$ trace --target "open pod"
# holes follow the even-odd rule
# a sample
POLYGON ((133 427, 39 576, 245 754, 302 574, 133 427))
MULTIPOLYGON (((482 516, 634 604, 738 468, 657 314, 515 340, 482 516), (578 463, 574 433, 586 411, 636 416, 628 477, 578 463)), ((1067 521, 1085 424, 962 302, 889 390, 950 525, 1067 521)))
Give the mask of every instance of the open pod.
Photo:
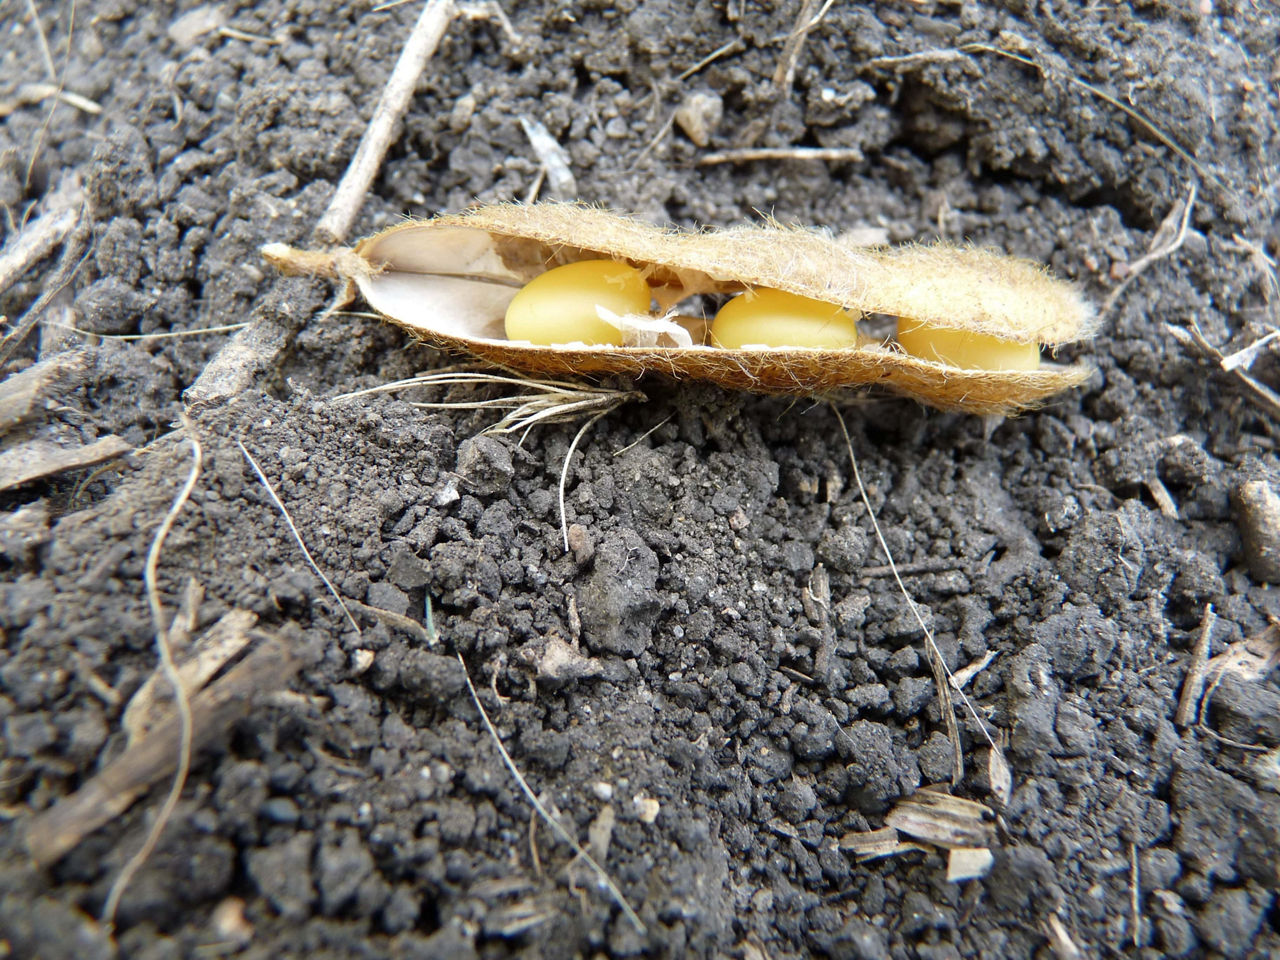
POLYGON ((939 408, 1000 415, 1027 408, 1088 378, 1090 367, 1039 363, 1032 346, 1033 369, 974 369, 908 353, 891 338, 858 337, 856 344, 839 348, 743 346, 731 350, 709 341, 706 319, 677 313, 683 300, 701 294, 733 294, 765 288, 821 301, 856 317, 893 317, 957 335, 1053 348, 1091 335, 1092 312, 1072 286, 1051 277, 1040 265, 968 247, 920 244, 895 248, 852 247, 824 233, 770 224, 693 232, 673 231, 578 204, 498 204, 392 227, 331 258, 337 273, 352 282, 375 310, 435 346, 463 352, 512 370, 542 376, 661 373, 673 377, 709 380, 728 388, 775 394, 822 395, 843 388, 875 385, 939 408), (630 332, 629 345, 537 344, 508 338, 503 317, 519 289, 554 267, 585 260, 617 261, 640 270, 657 306, 654 329, 683 328, 675 338, 646 329, 630 332))

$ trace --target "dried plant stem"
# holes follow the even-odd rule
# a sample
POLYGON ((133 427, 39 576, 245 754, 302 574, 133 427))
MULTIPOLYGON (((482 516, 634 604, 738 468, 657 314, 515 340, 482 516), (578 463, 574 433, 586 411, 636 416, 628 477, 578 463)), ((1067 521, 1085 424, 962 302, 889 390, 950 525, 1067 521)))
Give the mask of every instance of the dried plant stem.
POLYGON ((226 324, 194 329, 143 334, 104 334, 78 328, 70 324, 52 322, 44 325, 46 328, 51 327, 64 330, 83 336, 93 336, 103 340, 123 341, 121 342, 166 339, 177 339, 205 335, 234 332, 249 326, 248 322, 226 324))
POLYGON ((81 95, 62 89, 55 84, 43 82, 31 82, 19 85, 12 95, 4 100, 0 100, 0 119, 3 119, 22 107, 41 103, 52 98, 92 116, 96 116, 102 113, 101 105, 81 95))
POLYGON ((0 342, 0 367, 4 366, 37 323, 44 311, 74 277, 92 251, 88 246, 91 223, 86 219, 81 219, 66 241, 57 268, 43 285, 43 292, 16 323, 13 328, 0 342))
MULTIPOLYGON (((24 185, 30 186, 33 172, 42 150, 45 138, 60 100, 60 96, 55 96, 46 114, 31 151, 24 177, 24 185)), ((76 0, 70 0, 68 7, 68 18, 66 51, 61 74, 55 78, 57 94, 60 95, 65 88, 67 74, 73 50, 72 40, 75 26, 76 10, 76 0)), ((34 18, 39 29, 39 19, 36 15, 34 18)), ((41 38, 43 41, 43 32, 41 28, 41 38)), ((50 53, 50 66, 52 57, 50 53)))
POLYGON ((570 461, 579 442, 592 425, 609 412, 630 401, 648 399, 641 391, 622 391, 565 381, 531 379, 493 374, 458 371, 439 371, 339 396, 335 400, 348 400, 367 395, 416 386, 517 386, 526 392, 517 395, 472 401, 413 402, 414 406, 423 409, 478 410, 508 410, 501 420, 482 432, 496 434, 522 433, 520 443, 534 426, 576 419, 584 415, 593 414, 573 438, 566 454, 559 481, 559 510, 564 548, 569 551, 568 528, 565 506, 565 489, 570 461))
POLYGON ((700 71, 718 59, 731 53, 735 53, 745 48, 745 42, 740 38, 735 38, 720 47, 680 73, 676 78, 677 82, 682 82, 700 71))
POLYGON ((27 0, 26 6, 36 33, 45 67, 50 81, 57 82, 57 71, 39 13, 33 0, 27 0))
POLYGON ((515 395, 472 401, 410 402, 415 408, 432 410, 508 410, 501 419, 483 432, 493 434, 526 434, 533 426, 572 420, 589 413, 610 411, 630 401, 643 401, 648 398, 642 391, 623 391, 567 381, 529 379, 525 377, 452 370, 442 370, 334 397, 335 402, 412 387, 451 386, 513 386, 525 391, 515 395))
POLYGON ((270 46, 279 46, 283 41, 276 37, 259 35, 243 31, 223 25, 216 30, 219 36, 251 43, 263 43, 270 46))
POLYGON ((809 22, 812 9, 816 0, 802 0, 795 27, 787 37, 782 54, 776 68, 772 83, 776 95, 783 98, 789 94, 794 80, 799 54, 810 28, 809 22))
POLYGON ((321 579, 344 613, 357 635, 361 634, 360 628, 343 599, 332 583, 313 558, 290 515, 262 470, 259 464, 242 442, 237 440, 237 445, 267 492, 270 498, 283 517, 290 531, 312 569, 321 579))
POLYGON ((641 935, 646 934, 646 928, 636 912, 628 903, 619 889, 604 869, 549 812, 535 794, 511 758, 481 701, 462 655, 458 652, 457 659, 462 668, 465 681, 472 699, 507 768, 537 813, 559 838, 568 844, 596 875, 600 883, 605 886, 623 913, 641 935))
POLYGON ((1000 750, 987 730, 986 725, 968 698, 955 682, 941 655, 931 630, 925 622, 917 604, 905 586, 878 521, 862 478, 846 423, 838 408, 833 404, 829 405, 835 415, 847 448, 855 481, 873 526, 878 542, 891 568, 896 582, 925 636, 927 655, 937 688, 941 711, 953 749, 952 762, 952 783, 957 784, 964 778, 963 751, 951 693, 952 689, 960 697, 993 751, 1000 750))
MULTIPOLYGON (((959 47, 925 51, 899 56, 874 58, 861 65, 860 70, 871 70, 884 68, 905 69, 919 65, 969 59, 967 55, 975 53, 990 53, 1031 67, 1047 79, 1051 72, 1036 60, 1009 50, 983 43, 970 43, 959 47)), ((1089 82, 1069 74, 1065 78, 1069 83, 1082 89, 1119 110, 1144 128, 1161 143, 1190 165, 1201 178, 1212 183, 1225 193, 1229 191, 1224 182, 1196 160, 1194 156, 1143 113, 1089 82)))
POLYGON ((1197 197, 1197 184, 1192 182, 1181 210, 1175 205, 1157 230, 1152 247, 1146 254, 1131 263, 1123 280, 1107 297, 1100 311, 1101 315, 1107 315, 1132 282, 1143 272, 1154 263, 1171 255, 1183 246, 1188 233, 1190 219, 1197 197), (1166 243, 1160 243, 1163 236, 1173 232, 1174 221, 1178 223, 1176 234, 1166 243))
MULTIPOLYGON (((1067 75, 1066 79, 1072 84, 1081 88, 1114 107, 1145 128, 1160 142, 1189 164, 1201 178, 1213 183, 1227 193, 1227 188, 1224 182, 1198 162, 1195 157, 1143 113, 1094 85, 1075 76, 1067 75)), ((1037 61, 1005 49, 981 43, 971 43, 958 48, 964 53, 977 52, 987 52, 1031 66, 1043 76, 1047 75, 1046 69, 1037 61)))
POLYGON ((612 455, 615 459, 641 443, 650 436, 673 419, 674 414, 671 414, 649 429, 642 434, 636 440, 624 447, 614 452, 612 455))
POLYGON ((1177 726, 1184 727, 1192 723, 1196 716, 1197 708, 1203 694, 1206 677, 1211 634, 1217 619, 1212 604, 1206 604, 1197 641, 1192 653, 1191 662, 1185 679, 1176 711, 1174 721, 1177 726))
POLYGON ((84 193, 77 178, 66 177, 56 189, 45 196, 41 204, 44 211, 41 216, 27 223, 5 245, 0 254, 0 292, 5 291, 32 267, 50 254, 75 228, 79 222, 84 201, 84 193))
POLYGON ((405 114, 419 78, 426 64, 434 54, 446 29, 457 13, 454 0, 428 0, 400 54, 354 156, 316 230, 316 235, 323 243, 341 243, 345 241, 389 146, 396 126, 405 114))
POLYGON ((142 846, 125 865, 112 885, 103 908, 103 922, 108 926, 113 926, 119 902, 133 877, 151 855, 181 796, 190 768, 194 727, 190 700, 173 658, 167 627, 156 581, 159 558, 166 539, 199 479, 203 462, 203 450, 193 425, 184 411, 182 422, 191 446, 192 462, 188 476, 155 534, 144 567, 144 583, 151 615, 162 673, 172 689, 180 726, 178 761, 169 792, 142 846))
POLYGON ((698 158, 698 165, 712 165, 726 163, 740 163, 767 160, 814 160, 832 162, 861 162, 865 157, 861 150, 854 147, 842 147, 828 148, 794 146, 773 148, 748 148, 715 152, 704 154, 698 158))
POLYGON ((1194 349, 1204 357, 1213 361, 1233 374, 1251 391, 1258 402, 1272 416, 1280 420, 1280 396, 1270 387, 1253 377, 1244 366, 1226 367, 1227 359, 1219 349, 1210 344, 1196 321, 1192 320, 1188 327, 1181 327, 1166 323, 1166 328, 1182 346, 1194 349))
POLYGON ((789 95, 793 85, 800 53, 807 35, 821 22, 834 4, 834 0, 826 0, 816 14, 810 15, 816 0, 802 0, 794 29, 786 38, 782 55, 772 79, 775 94, 781 98, 789 95))
MULTIPOLYGON (((172 774, 180 739, 176 723, 165 722, 149 730, 115 759, 109 761, 77 791, 36 816, 27 828, 27 847, 36 862, 47 867, 75 848, 85 837, 127 810, 142 792, 161 779, 172 774)), ((239 717, 243 716, 260 696, 276 691, 286 685, 302 663, 292 646, 271 635, 255 632, 253 639, 261 641, 244 659, 191 699, 194 751, 216 739, 239 717)), ((108 688, 94 691, 110 696, 115 694, 108 688)))

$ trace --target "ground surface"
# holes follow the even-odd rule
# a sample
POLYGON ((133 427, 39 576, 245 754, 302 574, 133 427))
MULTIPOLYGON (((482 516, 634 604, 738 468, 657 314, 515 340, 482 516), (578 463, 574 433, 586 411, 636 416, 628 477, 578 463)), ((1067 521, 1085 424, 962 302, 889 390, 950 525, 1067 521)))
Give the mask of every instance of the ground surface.
MULTIPOLYGON (((580 197, 679 225, 735 223, 764 210, 787 222, 885 230, 890 240, 963 239, 1043 260, 1101 304, 1198 175, 1147 129, 1067 78, 1074 76, 1145 112, 1207 171, 1182 249, 1141 276, 1107 314, 1096 342, 1067 351, 1098 366, 1089 385, 1034 414, 997 425, 877 397, 844 407, 873 503, 907 579, 953 668, 996 655, 968 690, 994 730, 1006 733, 1013 783, 989 877, 955 885, 935 852, 857 863, 839 838, 877 826, 896 799, 949 776, 949 754, 918 629, 878 555, 831 409, 645 380, 646 397, 596 424, 569 470, 567 507, 576 550, 561 549, 554 490, 574 424, 536 430, 523 445, 475 436, 488 420, 470 413, 425 414, 397 398, 331 398, 446 362, 375 319, 354 316, 301 325, 329 301, 325 283, 272 277, 255 254, 264 241, 304 242, 352 153, 417 8, 378 13, 300 0, 225 6, 228 26, 279 44, 208 32, 182 45, 166 33, 183 9, 101 0, 76 7, 66 88, 102 104, 102 115, 25 105, 0 127, 0 194, 12 226, 68 172, 82 177, 90 203, 92 252, 50 314, 94 334, 143 334, 254 320, 290 334, 280 360, 230 403, 193 410, 206 465, 160 561, 161 598, 174 611, 189 576, 204 588, 199 625, 242 607, 298 651, 299 674, 211 738, 158 849, 123 896, 113 941, 93 918, 161 803, 157 788, 51 866, 33 867, 23 844, 32 820, 123 751, 122 706, 156 666, 141 570, 153 533, 189 468, 189 447, 171 432, 188 388, 230 335, 125 342, 37 327, 11 369, 75 346, 86 369, 16 435, 74 443, 116 433, 144 451, 91 478, 71 473, 2 495, 8 532, 22 508, 48 515, 0 557, 0 803, 0 937, 12 957, 660 956, 1049 957, 1051 913, 1085 956, 1270 956, 1280 949, 1280 813, 1275 757, 1229 743, 1279 747, 1277 680, 1222 682, 1200 729, 1172 723, 1205 603, 1220 615, 1210 653, 1264 628, 1277 598, 1245 569, 1230 494, 1242 481, 1280 477, 1275 422, 1230 378, 1188 353, 1164 326, 1195 321, 1228 352, 1258 339, 1274 314, 1262 251, 1276 252, 1280 21, 1267 3, 835 4, 806 40, 790 89, 772 84, 796 4, 508 3, 518 42, 491 20, 452 25, 358 221, 367 233, 402 217, 526 195, 538 172, 518 115, 540 119, 569 151, 580 197), (461 652, 514 762, 574 835, 595 848, 648 929, 642 936, 528 809, 471 702, 454 652, 461 652), (797 145, 859 148, 862 162, 775 161, 698 167, 699 148, 668 118, 689 93, 719 96, 724 114, 706 149, 797 145), (257 455, 318 563, 345 597, 420 621, 431 597, 442 639, 434 646, 357 608, 358 635, 313 574, 234 441, 257 455), (982 51, 942 60, 875 61, 972 42, 1034 57, 1043 71, 982 51), (831 578, 831 614, 805 609, 804 593, 819 562, 831 578)), ((26 6, 2 9, 3 83, 43 80, 26 6)), ((55 272, 56 253, 0 296, 0 312, 19 317, 55 272)), ((978 729, 967 719, 964 795, 992 804, 978 729)), ((69 5, 38 4, 57 64, 65 56, 69 5)), ((1252 372, 1276 382, 1265 354, 1252 372)))

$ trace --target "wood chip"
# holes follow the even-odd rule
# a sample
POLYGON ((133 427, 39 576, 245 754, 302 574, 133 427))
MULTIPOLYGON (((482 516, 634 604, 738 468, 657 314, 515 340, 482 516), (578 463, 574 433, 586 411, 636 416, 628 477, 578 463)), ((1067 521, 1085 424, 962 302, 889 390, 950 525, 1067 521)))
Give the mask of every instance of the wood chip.
POLYGON ((983 657, 955 671, 952 675, 950 681, 952 687, 957 690, 962 690, 971 680, 985 669, 998 655, 992 651, 987 651, 983 657))
POLYGON ((1196 645, 1193 650, 1190 664, 1184 682, 1174 719, 1175 724, 1184 728, 1195 720, 1199 703, 1203 694, 1211 635, 1216 619, 1212 604, 1206 604, 1196 645))
POLYGON ((1074 942, 1060 919, 1054 914, 1049 914, 1045 922, 1045 932, 1055 956, 1061 960, 1079 960, 1083 955, 1079 948, 1074 942))
POLYGON ((73 377, 83 374, 88 365, 88 355, 86 351, 75 351, 58 355, 34 364, 24 370, 9 376, 0 383, 0 435, 32 416, 53 394, 57 388, 73 377))
POLYGON ((994 845, 996 839, 994 827, 990 821, 995 813, 985 805, 929 790, 920 790, 909 799, 899 803, 886 817, 886 825, 912 837, 942 848, 971 847, 986 847, 994 845))
POLYGON ((892 855, 900 845, 900 837, 897 831, 890 826, 876 830, 845 834, 840 840, 839 845, 841 850, 855 853, 860 858, 871 858, 892 855))
POLYGON ((612 805, 605 803, 588 829, 588 850, 596 860, 602 863, 606 861, 616 821, 616 815, 612 805))
MULTIPOLYGON (((243 610, 232 610, 221 618, 178 658, 178 672, 188 696, 193 695, 199 690, 250 642, 249 632, 257 622, 257 614, 243 610)), ((122 722, 130 744, 134 744, 159 724, 173 715, 172 690, 158 668, 137 690, 125 710, 122 722)))
POLYGON ((539 162, 545 170, 548 184, 555 198, 568 200, 576 199, 578 195, 578 187, 570 166, 570 156, 564 147, 560 145, 541 122, 526 115, 519 115, 519 121, 539 162))
POLYGON ((29 482, 69 471, 93 466, 113 460, 132 452, 133 447, 118 436, 107 436, 87 445, 76 447, 62 447, 44 440, 32 440, 0 454, 0 491, 8 490, 29 482))
POLYGON ((957 847, 949 850, 947 876, 948 882, 961 882, 986 876, 994 862, 994 856, 989 848, 981 847, 976 848, 964 847, 957 847))
MULTIPOLYGON (((75 177, 65 177, 55 190, 49 193, 42 202, 42 215, 30 221, 6 243, 0 253, 0 292, 6 290, 30 269, 52 253, 75 228, 79 222, 84 201, 84 195, 79 179, 75 177)), ((5 114, 0 106, 0 117, 5 114)))
POLYGON ((1008 804, 1012 793, 1012 773, 1002 748, 997 744, 990 749, 988 757, 988 777, 992 795, 1002 806, 1008 804))

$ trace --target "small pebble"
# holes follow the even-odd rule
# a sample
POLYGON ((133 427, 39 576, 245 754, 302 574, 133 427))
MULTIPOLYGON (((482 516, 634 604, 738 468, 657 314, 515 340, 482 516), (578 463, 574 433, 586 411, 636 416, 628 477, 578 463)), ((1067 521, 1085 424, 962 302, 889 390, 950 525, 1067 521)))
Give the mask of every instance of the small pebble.
POLYGON ((374 662, 375 656, 374 651, 367 649, 358 649, 352 653, 351 664, 351 670, 352 674, 358 676, 364 673, 371 667, 374 662))
POLYGON ((713 93, 695 92, 686 96, 677 109, 674 116, 675 122, 697 147, 706 147, 723 117, 723 102, 720 96, 713 93))
POLYGON ((638 817, 640 821, 647 824, 651 824, 655 822, 660 811, 660 802, 656 799, 646 797, 642 795, 637 795, 634 799, 638 817))

